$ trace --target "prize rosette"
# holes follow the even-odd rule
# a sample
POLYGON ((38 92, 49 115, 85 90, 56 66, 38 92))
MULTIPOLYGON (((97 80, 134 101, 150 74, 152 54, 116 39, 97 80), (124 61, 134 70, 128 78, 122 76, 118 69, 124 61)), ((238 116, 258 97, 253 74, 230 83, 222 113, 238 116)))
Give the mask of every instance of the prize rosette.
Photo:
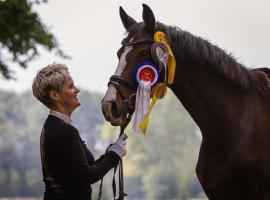
POLYGON ((134 73, 133 78, 136 84, 138 85, 141 82, 139 81, 143 81, 147 82, 147 81, 151 83, 151 88, 153 88, 159 81, 160 75, 158 69, 158 68, 154 63, 148 62, 144 62, 142 63, 137 65, 135 70, 134 73))

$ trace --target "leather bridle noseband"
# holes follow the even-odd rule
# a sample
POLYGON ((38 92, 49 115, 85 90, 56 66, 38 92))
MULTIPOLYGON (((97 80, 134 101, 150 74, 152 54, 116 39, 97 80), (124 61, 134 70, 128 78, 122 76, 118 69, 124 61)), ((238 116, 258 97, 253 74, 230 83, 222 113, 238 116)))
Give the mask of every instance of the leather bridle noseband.
MULTIPOLYGON (((134 112, 135 108, 133 104, 132 103, 132 98, 135 98, 136 94, 136 87, 133 83, 133 82, 127 79, 125 79, 120 76, 116 75, 112 75, 110 78, 109 83, 108 81, 108 86, 111 84, 115 87, 118 93, 122 99, 124 103, 125 107, 124 114, 133 116, 132 115, 134 112), (120 89, 119 88, 120 85, 122 85, 129 89, 129 90, 134 91, 131 95, 127 97, 123 95, 120 89)), ((128 124, 130 122, 124 122, 127 123, 126 127, 128 124)))

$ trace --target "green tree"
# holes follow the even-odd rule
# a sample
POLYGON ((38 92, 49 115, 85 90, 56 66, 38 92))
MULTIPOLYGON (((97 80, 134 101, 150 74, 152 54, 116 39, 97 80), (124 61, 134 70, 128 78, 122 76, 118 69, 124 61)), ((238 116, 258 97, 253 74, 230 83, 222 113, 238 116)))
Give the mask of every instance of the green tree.
POLYGON ((176 176, 176 172, 178 174, 182 172, 177 172, 175 171, 175 167, 169 163, 168 164, 165 160, 164 162, 160 162, 155 164, 149 165, 149 167, 147 171, 142 178, 143 179, 143 183, 145 183, 143 189, 146 195, 145 198, 148 199, 154 199, 158 200, 169 199, 174 199, 180 196, 179 191, 178 180, 180 176, 176 176))
POLYGON ((11 92, 0 92, 0 137, 0 167, 2 174, 2 180, 0 184, 0 196, 14 196, 23 195, 21 196, 29 195, 40 196, 42 191, 41 172, 39 153, 39 136, 42 122, 45 118, 45 113, 41 105, 34 101, 33 96, 28 92, 19 95, 11 92))
POLYGON ((62 57, 66 57, 58 46, 59 46, 55 38, 41 21, 37 13, 32 10, 34 4, 38 4, 44 2, 48 2, 45 0, 32 0, 34 1, 26 0, 2 0, 0 3, 0 68, 0 72, 4 78, 8 79, 13 78, 10 63, 13 62, 26 69, 28 63, 35 57, 39 54, 38 46, 42 46, 49 50, 55 49, 56 53, 62 57))

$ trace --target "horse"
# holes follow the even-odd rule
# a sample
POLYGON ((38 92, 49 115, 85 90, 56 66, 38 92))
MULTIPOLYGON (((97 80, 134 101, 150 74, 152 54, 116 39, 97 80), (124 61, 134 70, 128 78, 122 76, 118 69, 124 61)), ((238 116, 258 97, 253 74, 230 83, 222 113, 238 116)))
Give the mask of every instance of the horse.
MULTIPOLYGON (((117 53, 119 61, 115 74, 110 79, 107 90, 102 101, 102 109, 105 119, 115 126, 119 126, 124 123, 130 110, 134 110, 134 96, 136 96, 136 88, 132 75, 137 64, 146 61, 154 62, 159 66, 151 51, 151 47, 156 43, 153 38, 155 33, 159 31, 164 33, 175 58, 176 64, 174 82, 166 85, 180 101, 201 130, 202 138, 196 169, 198 179, 205 193, 210 200, 270 200, 270 105, 269 72, 268 68, 249 69, 237 61, 233 56, 207 40, 183 30, 178 27, 166 25, 155 20, 153 12, 149 6, 143 4, 143 22, 137 22, 125 12, 123 8, 119 7, 120 17, 123 25, 127 32, 127 37, 122 41, 122 45, 117 53)), ((164 81, 167 77, 166 67, 163 66, 160 71, 160 82, 164 81)))

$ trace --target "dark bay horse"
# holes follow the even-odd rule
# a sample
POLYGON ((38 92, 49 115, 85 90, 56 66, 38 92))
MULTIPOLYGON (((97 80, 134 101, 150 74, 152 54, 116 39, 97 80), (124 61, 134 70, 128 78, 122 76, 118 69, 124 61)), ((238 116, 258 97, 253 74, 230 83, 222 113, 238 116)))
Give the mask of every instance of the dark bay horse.
MULTIPOLYGON (((102 108, 105 118, 114 125, 120 125, 126 121, 127 107, 134 107, 134 102, 129 99, 136 91, 132 79, 132 74, 135 66, 139 63, 145 61, 155 62, 149 48, 154 44, 153 37, 154 33, 158 31, 164 32, 176 60, 176 68, 174 82, 168 86, 184 106, 201 130, 202 139, 196 171, 199 180, 209 200, 270 200, 270 106, 269 73, 268 68, 250 70, 238 62, 231 56, 218 47, 201 38, 175 27, 165 25, 156 21, 152 11, 147 5, 143 4, 143 22, 138 23, 132 18, 120 7, 120 17, 128 34, 118 52, 119 63, 114 76, 112 77, 102 103, 102 108)), ((161 82, 165 78, 164 67, 161 71, 161 82)))

